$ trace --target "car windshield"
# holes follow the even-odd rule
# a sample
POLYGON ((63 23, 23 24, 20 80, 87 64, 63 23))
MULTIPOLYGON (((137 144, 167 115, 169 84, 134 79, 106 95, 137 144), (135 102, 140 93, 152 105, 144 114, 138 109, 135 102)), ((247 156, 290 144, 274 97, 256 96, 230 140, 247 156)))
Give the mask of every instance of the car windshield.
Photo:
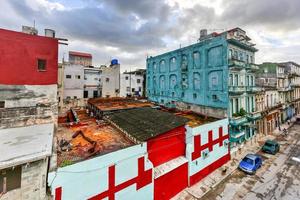
POLYGON ((271 143, 266 142, 265 145, 266 146, 271 147, 275 146, 271 143))
POLYGON ((245 162, 251 165, 253 165, 253 160, 249 158, 246 157, 242 160, 245 162))

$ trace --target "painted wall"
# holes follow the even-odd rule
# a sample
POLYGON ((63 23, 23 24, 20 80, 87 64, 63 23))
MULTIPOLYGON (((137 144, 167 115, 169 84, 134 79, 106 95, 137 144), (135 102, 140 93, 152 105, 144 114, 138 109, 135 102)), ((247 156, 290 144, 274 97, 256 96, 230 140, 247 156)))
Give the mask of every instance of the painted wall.
POLYGON ((70 97, 70 99, 74 99, 75 96, 78 100, 79 99, 83 98, 84 82, 84 68, 82 65, 66 64, 64 66, 64 99, 67 99, 65 98, 70 97), (71 78, 67 78, 67 76, 71 76, 71 78))
POLYGON ((58 40, 51 38, 47 37, 35 36, 23 33, 11 31, 0 29, 0 55, 1 53, 0 62, 0 83, 10 85, 40 85, 57 84, 58 55, 58 40), (39 71, 37 65, 38 59, 42 59, 46 60, 47 66, 46 71, 39 71))
POLYGON ((100 89, 101 83, 100 85, 101 77, 101 73, 102 71, 98 68, 85 68, 84 71, 84 92, 85 90, 88 94, 88 97, 86 98, 94 98, 94 91, 97 91, 98 96, 95 97, 100 97, 100 93, 101 87, 100 89))
POLYGON ((122 97, 126 97, 129 95, 136 95, 137 92, 139 96, 142 96, 144 88, 143 87, 143 83, 144 79, 143 75, 133 74, 125 74, 125 73, 120 75, 120 83, 121 81, 120 88, 120 96, 122 97), (140 82, 138 84, 138 80, 139 78, 140 82), (134 92, 131 90, 134 89, 134 92), (129 88, 129 92, 128 90, 129 88))
POLYGON ((223 119, 196 127, 192 127, 186 126, 187 133, 186 134, 186 144, 187 142, 186 151, 186 157, 189 161, 189 169, 190 185, 194 184, 202 179, 210 173, 221 166, 225 163, 230 160, 229 144, 228 119, 223 119), (203 155, 206 151, 207 156, 203 155))
POLYGON ((183 102, 205 106, 226 109, 228 105, 228 92, 227 81, 228 75, 227 42, 225 36, 221 35, 212 39, 197 43, 193 45, 153 57, 149 57, 147 60, 147 94, 150 100, 170 106, 174 105, 174 102, 183 102))
POLYGON ((121 150, 68 166, 59 169, 55 172, 49 173, 48 182, 55 200, 76 200, 91 199, 95 200, 108 198, 138 200, 142 199, 149 200, 153 199, 153 187, 152 164, 147 159, 147 154, 146 144, 134 146, 121 150))
POLYGON ((99 68, 102 70, 101 78, 102 92, 102 97, 118 97, 120 94, 120 65, 118 64, 119 65, 115 65, 107 67, 103 67, 99 68))
POLYGON ((169 161, 180 156, 184 156, 185 154, 185 128, 186 127, 182 126, 172 130, 147 141, 148 159, 153 163, 154 167, 169 161))

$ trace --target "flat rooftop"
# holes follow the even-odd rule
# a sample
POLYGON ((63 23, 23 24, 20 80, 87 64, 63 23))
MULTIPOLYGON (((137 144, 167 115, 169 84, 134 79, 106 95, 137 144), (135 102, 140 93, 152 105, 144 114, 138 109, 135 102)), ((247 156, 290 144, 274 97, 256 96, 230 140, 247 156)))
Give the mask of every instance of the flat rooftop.
POLYGON ((146 101, 136 100, 132 98, 124 98, 116 97, 114 98, 100 98, 90 99, 89 98, 88 103, 96 107, 100 110, 104 112, 105 112, 128 109, 144 107, 150 107, 154 105, 153 103, 146 101))
POLYGON ((103 155, 135 144, 125 136, 122 132, 115 128, 110 124, 104 121, 97 121, 93 118, 88 115, 85 110, 76 110, 77 115, 79 119, 79 124, 69 125, 68 123, 64 123, 62 119, 58 120, 61 122, 58 125, 58 130, 56 135, 58 143, 57 147, 58 153, 58 159, 57 163, 60 167, 77 162, 91 158, 99 155, 103 155))

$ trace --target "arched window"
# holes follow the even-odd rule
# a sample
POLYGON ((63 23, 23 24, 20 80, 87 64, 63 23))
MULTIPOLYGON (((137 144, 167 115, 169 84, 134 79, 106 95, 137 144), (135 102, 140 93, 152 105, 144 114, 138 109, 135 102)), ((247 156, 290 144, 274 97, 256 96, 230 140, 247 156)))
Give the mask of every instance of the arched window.
POLYGON ((193 86, 194 90, 200 90, 200 74, 198 73, 194 73, 193 76, 193 86))
POLYGON ((231 59, 233 55, 233 50, 231 49, 229 49, 229 59, 231 59))
POLYGON ((193 52, 193 58, 194 68, 200 68, 200 53, 198 51, 194 51, 196 52, 193 52))
POLYGON ((171 74, 173 75, 170 75, 169 84, 169 88, 171 89, 175 89, 175 87, 177 83, 177 76, 175 74, 171 74))
POLYGON ((160 77, 160 89, 163 90, 165 89, 165 76, 163 75, 161 76, 160 77))
POLYGON ((156 62, 153 62, 153 70, 155 73, 157 69, 157 65, 156 62))
POLYGON ((187 70, 188 68, 188 59, 186 55, 182 55, 181 68, 183 70, 187 70))
POLYGON ((172 57, 170 60, 170 71, 175 71, 177 67, 176 64, 177 64, 176 57, 172 57))
POLYGON ((161 60, 160 63, 160 72, 165 72, 166 70, 166 65, 165 60, 161 60))

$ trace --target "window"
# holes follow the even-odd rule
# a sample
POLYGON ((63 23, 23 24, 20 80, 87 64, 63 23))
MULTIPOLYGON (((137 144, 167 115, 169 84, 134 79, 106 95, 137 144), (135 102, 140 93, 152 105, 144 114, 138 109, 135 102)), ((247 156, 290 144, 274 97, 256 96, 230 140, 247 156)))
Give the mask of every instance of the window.
POLYGON ((172 71, 176 70, 177 66, 176 68, 176 58, 174 57, 173 56, 170 60, 170 71, 172 71))
POLYGON ((66 75, 66 79, 71 79, 71 75, 66 75))
POLYGON ((106 78, 106 82, 109 82, 109 78, 106 78))
POLYGON ((88 91, 84 91, 84 98, 88 98, 88 91))
POLYGON ((137 79, 137 83, 141 83, 141 80, 139 79, 137 79))
POLYGON ((69 96, 66 97, 67 101, 68 100, 72 98, 69 96))
POLYGON ((99 78, 95 78, 93 79, 97 81, 98 79, 99 78))
POLYGON ((194 51, 196 52, 193 52, 193 56, 194 68, 200 68, 200 53, 198 51, 194 51))
POLYGON ((18 166, 13 169, 8 169, 0 170, 0 194, 3 192, 7 192, 21 187, 21 170, 22 172, 21 166, 18 166))
POLYGON ((132 92, 135 92, 135 88, 132 88, 132 92))
POLYGON ((0 101, 0 108, 5 108, 5 101, 0 101))
POLYGON ((94 98, 98 97, 98 91, 96 90, 93 91, 93 96, 94 98))
POLYGON ((233 86, 233 74, 230 74, 229 77, 229 85, 232 86, 233 86))
POLYGON ((197 98, 197 94, 195 93, 193 93, 193 98, 196 99, 197 98))
POLYGON ((239 82, 238 78, 238 74, 235 74, 234 77, 235 77, 235 81, 234 85, 237 86, 240 84, 237 82, 239 82))
POLYGON ((75 75, 75 76, 76 79, 80 79, 81 78, 80 75, 75 75))
POLYGON ((37 61, 38 66, 38 70, 41 71, 46 71, 46 60, 42 59, 38 59, 38 63, 37 61))
POLYGON ((239 112, 239 99, 235 99, 235 111, 236 113, 239 112))
POLYGON ((182 92, 181 97, 183 98, 185 96, 184 92, 182 92))
POLYGON ((218 95, 212 95, 213 102, 214 101, 216 101, 218 99, 217 96, 218 95))
POLYGON ((125 78, 125 80, 128 80, 129 79, 127 75, 125 78))
POLYGON ((142 90, 142 88, 140 87, 138 89, 140 93, 142 90))
POLYGON ((77 96, 74 96, 74 99, 77 99, 77 96))
POLYGON ((130 87, 126 87, 126 91, 129 92, 130 92, 130 87))

